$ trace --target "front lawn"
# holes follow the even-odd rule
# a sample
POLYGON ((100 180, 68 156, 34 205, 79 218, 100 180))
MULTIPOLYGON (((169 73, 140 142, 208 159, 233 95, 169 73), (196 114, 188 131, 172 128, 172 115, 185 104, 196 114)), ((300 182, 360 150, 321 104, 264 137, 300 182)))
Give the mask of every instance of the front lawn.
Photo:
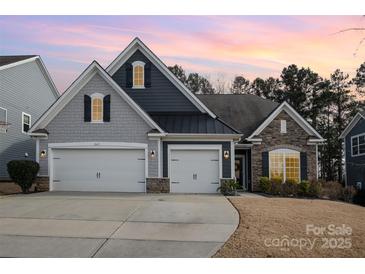
POLYGON ((239 212, 240 216, 240 223, 238 228, 221 249, 216 253, 214 257, 365 257, 365 207, 339 202, 324 200, 281 198, 268 198, 260 196, 248 196, 233 197, 229 199, 239 212))

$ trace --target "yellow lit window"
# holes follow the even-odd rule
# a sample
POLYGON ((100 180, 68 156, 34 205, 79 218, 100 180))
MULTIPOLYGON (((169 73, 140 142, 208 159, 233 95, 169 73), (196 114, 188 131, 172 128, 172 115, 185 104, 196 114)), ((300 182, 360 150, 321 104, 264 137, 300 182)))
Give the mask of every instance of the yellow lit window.
POLYGON ((135 87, 143 87, 144 85, 144 67, 141 65, 136 65, 134 68, 133 85, 135 87))
POLYGON ((92 101, 92 121, 95 122, 99 122, 103 121, 103 100, 100 98, 93 98, 92 101))
POLYGON ((294 180, 298 182, 300 181, 300 153, 296 151, 288 149, 277 149, 279 150, 274 150, 269 153, 270 178, 277 177, 281 178, 283 183, 287 180, 294 180))

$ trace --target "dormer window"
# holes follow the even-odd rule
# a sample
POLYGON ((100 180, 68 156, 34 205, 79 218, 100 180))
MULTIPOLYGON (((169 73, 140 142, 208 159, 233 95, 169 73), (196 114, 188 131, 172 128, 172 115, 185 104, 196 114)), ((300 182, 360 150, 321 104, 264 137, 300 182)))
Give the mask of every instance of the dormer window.
POLYGON ((136 61, 132 63, 133 69, 133 88, 145 88, 144 83, 144 69, 145 63, 141 61, 136 61))
POLYGON ((91 122, 103 122, 103 103, 104 95, 99 93, 95 93, 90 96, 91 98, 91 122))

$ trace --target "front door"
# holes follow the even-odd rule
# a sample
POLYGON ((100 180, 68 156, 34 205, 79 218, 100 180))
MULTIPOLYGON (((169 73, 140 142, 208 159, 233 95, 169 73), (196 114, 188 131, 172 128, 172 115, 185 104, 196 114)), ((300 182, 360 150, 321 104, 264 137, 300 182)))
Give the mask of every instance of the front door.
POLYGON ((247 187, 246 168, 246 159, 245 155, 237 155, 235 159, 235 176, 236 178, 239 183, 241 189, 248 189, 247 187))

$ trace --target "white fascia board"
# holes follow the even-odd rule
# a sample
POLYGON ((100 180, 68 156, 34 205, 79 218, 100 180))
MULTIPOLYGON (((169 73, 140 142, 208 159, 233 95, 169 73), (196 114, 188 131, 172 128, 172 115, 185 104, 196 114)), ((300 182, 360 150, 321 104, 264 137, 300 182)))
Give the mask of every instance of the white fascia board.
POLYGON ((39 58, 39 56, 35 56, 27 59, 12 63, 5 65, 0 67, 0 70, 4 70, 10 68, 20 65, 34 61, 39 58))
POLYGON ((52 143, 48 144, 48 147, 51 148, 57 149, 57 148, 61 149, 65 148, 93 148, 97 149, 98 148, 103 149, 107 148, 122 149, 145 149, 149 146, 147 144, 141 143, 118 142, 117 142, 72 142, 68 143, 52 143))
POLYGON ((310 135, 314 134, 317 138, 322 140, 323 139, 319 133, 293 108, 286 102, 283 102, 282 104, 278 106, 276 110, 270 114, 268 118, 246 139, 249 140, 254 140, 254 136, 256 136, 260 134, 283 110, 292 118, 310 135))
POLYGON ((30 130, 32 131, 38 128, 45 128, 53 119, 72 99, 90 80, 97 72, 121 97, 151 126, 151 127, 156 129, 163 133, 164 131, 134 102, 110 76, 104 70, 95 60, 72 84, 65 92, 55 104, 45 112, 41 118, 36 122, 30 130))
POLYGON ((42 72, 50 87, 56 98, 57 99, 60 95, 60 94, 49 73, 43 61, 39 55, 37 59, 36 58, 37 63, 39 66, 42 72))
POLYGON ((32 137, 47 137, 49 136, 45 133, 28 133, 26 134, 32 137))
POLYGON ((365 119, 365 118, 359 111, 353 118, 351 121, 343 131, 339 137, 339 139, 344 139, 347 135, 358 122, 361 118, 365 119))
POLYGON ((171 81, 195 106, 201 111, 209 114, 212 118, 216 118, 216 115, 211 111, 184 85, 180 82, 177 78, 158 57, 138 38, 135 38, 127 47, 127 48, 120 53, 112 62, 107 68, 106 71, 111 75, 115 73, 127 60, 137 49, 141 50, 144 55, 171 81))

